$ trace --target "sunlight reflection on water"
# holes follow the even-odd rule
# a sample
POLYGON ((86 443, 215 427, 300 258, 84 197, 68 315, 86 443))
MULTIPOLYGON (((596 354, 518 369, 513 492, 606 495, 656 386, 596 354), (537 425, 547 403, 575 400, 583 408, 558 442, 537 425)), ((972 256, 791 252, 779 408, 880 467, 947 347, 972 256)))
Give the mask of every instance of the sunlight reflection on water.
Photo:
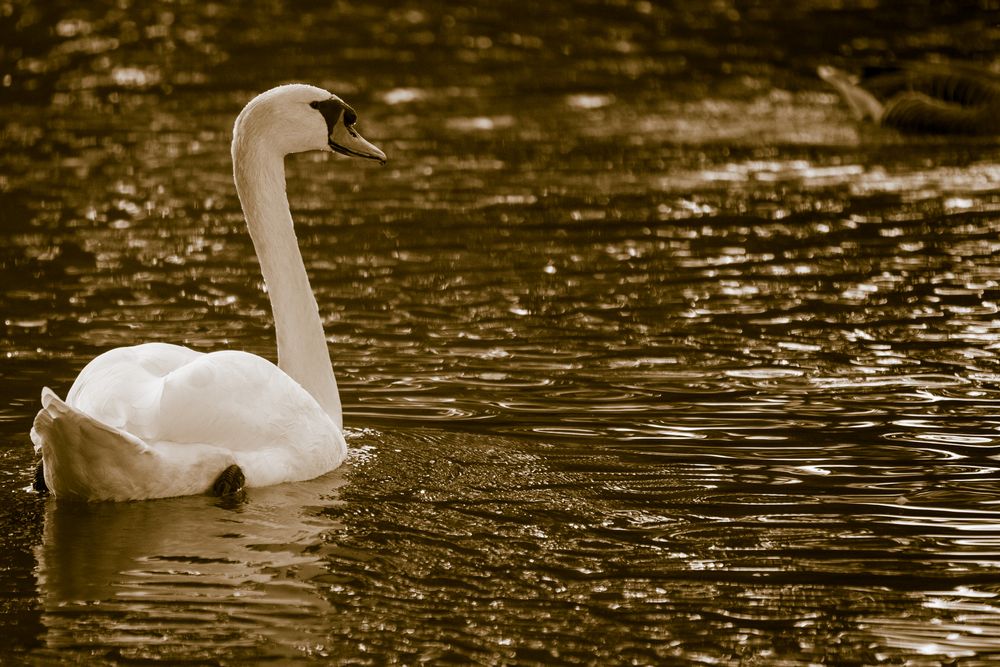
POLYGON ((828 58, 922 55, 928 44, 962 44, 967 56, 993 57, 989 16, 915 3, 928 28, 902 32, 890 13, 806 3, 780 8, 637 2, 581 3, 571 15, 544 3, 300 8, 292 22, 283 3, 241 7, 187 2, 73 7, 14 1, 1 33, 0 176, 3 488, 0 522, 11 541, 0 560, 10 595, 0 661, 135 660, 551 663, 767 662, 775 664, 988 661, 1000 654, 997 499, 997 304, 1000 300, 997 144, 993 141, 905 140, 857 127, 812 72, 828 58), (353 458, 345 470, 303 485, 253 490, 244 503, 220 507, 207 498, 73 508, 23 492, 34 467, 26 435, 43 384, 64 392, 86 360, 106 348, 151 339, 274 355, 268 304, 233 191, 228 143, 233 116, 253 92, 291 78, 331 87, 359 108, 365 133, 392 156, 384 170, 310 155, 288 159, 289 195, 343 393, 353 458))

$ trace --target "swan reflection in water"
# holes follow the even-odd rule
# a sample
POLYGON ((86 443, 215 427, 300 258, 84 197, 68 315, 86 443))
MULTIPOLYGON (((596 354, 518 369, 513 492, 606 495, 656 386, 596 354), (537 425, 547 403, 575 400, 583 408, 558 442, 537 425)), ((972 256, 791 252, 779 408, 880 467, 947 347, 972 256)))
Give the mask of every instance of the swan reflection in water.
POLYGON ((245 502, 228 506, 215 497, 193 496, 133 503, 84 503, 47 501, 43 542, 36 549, 39 596, 48 649, 89 644, 104 651, 110 646, 127 657, 154 656, 174 659, 229 655, 242 646, 260 656, 261 645, 268 646, 279 656, 299 655, 322 645, 331 606, 322 593, 324 533, 339 526, 323 512, 338 504, 337 492, 346 482, 346 472, 341 469, 311 481, 250 490, 245 502))

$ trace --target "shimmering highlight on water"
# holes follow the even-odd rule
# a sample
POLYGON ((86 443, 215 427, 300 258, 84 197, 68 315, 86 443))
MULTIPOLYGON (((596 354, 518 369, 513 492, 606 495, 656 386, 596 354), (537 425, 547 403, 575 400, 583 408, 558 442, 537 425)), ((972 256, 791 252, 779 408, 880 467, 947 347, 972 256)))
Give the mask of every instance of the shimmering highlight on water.
POLYGON ((997 501, 1000 181, 995 140, 916 140, 859 128, 812 73, 817 63, 877 62, 885 53, 992 59, 995 12, 913 2, 905 22, 886 5, 813 2, 770 8, 737 3, 578 2, 573 7, 496 3, 304 7, 179 2, 74 4, 14 2, 0 6, 0 370, 0 526, 3 530, 0 662, 260 661, 653 664, 986 664, 1000 656, 1000 509, 997 501), (342 389, 352 455, 344 469, 308 483, 252 491, 238 504, 193 497, 123 505, 70 506, 26 492, 35 465, 26 436, 43 384, 64 393, 87 360, 109 347, 153 340, 275 354, 267 300, 231 183, 228 144, 233 117, 254 93, 292 79, 334 89, 360 111, 365 134, 391 156, 385 169, 311 154, 288 160, 289 196, 342 389))

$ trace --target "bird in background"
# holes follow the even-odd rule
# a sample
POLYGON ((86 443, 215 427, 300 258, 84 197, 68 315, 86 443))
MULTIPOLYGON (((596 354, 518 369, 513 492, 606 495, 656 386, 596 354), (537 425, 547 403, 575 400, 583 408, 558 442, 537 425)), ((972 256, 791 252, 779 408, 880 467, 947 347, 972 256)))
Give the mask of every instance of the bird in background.
POLYGON ((909 134, 984 136, 1000 135, 1000 75, 982 67, 963 63, 903 63, 889 65, 865 67, 859 74, 854 75, 828 65, 819 66, 816 73, 843 97, 855 118, 909 134))

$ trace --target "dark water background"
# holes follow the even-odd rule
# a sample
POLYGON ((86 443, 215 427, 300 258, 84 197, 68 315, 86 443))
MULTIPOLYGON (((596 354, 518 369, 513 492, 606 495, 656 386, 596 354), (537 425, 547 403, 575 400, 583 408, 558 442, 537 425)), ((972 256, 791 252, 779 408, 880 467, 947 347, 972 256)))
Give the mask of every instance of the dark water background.
POLYGON ((335 659, 353 664, 418 663, 988 664, 1000 652, 1000 143, 979 140, 908 139, 855 126, 838 100, 812 74, 820 62, 848 66, 909 58, 961 58, 993 66, 1000 13, 994 2, 557 2, 391 3, 33 2, 3 0, 0 11, 0 663, 229 663, 335 659), (112 505, 58 503, 26 491, 34 466, 27 435, 43 384, 63 395, 88 359, 109 347, 145 341, 179 342, 204 351, 234 346, 274 358, 270 313, 230 178, 228 135, 236 113, 256 92, 287 81, 309 81, 339 93, 360 111, 362 131, 391 156, 386 168, 308 154, 288 160, 290 197, 342 390, 352 455, 343 469, 312 482, 253 490, 242 505, 195 498, 112 505))

